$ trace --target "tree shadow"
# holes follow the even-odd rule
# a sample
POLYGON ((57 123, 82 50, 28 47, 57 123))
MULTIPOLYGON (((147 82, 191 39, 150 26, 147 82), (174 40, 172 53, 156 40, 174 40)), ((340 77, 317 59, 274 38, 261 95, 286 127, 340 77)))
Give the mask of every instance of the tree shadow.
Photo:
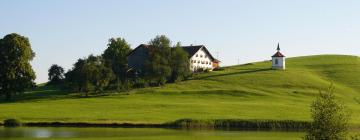
POLYGON ((224 76, 236 75, 241 74, 246 74, 260 72, 273 70, 270 68, 263 68, 261 69, 254 69, 242 71, 236 72, 228 73, 213 75, 206 76, 193 79, 196 80, 201 80, 209 78, 219 77, 224 76))
MULTIPOLYGON (((21 94, 17 94, 12 100, 7 100, 3 97, 0 97, 0 104, 7 103, 16 103, 21 102, 19 103, 30 102, 45 100, 46 99, 47 101, 52 100, 70 99, 91 98, 102 97, 114 95, 114 91, 106 91, 102 93, 91 93, 90 92, 88 96, 85 96, 85 93, 74 92, 68 91, 58 87, 54 86, 42 86, 38 87, 34 88, 36 89, 28 90, 28 91, 21 94)), ((130 95, 129 94, 128 92, 121 92, 116 94, 126 95, 130 95)))
POLYGON ((51 100, 67 98, 76 98, 76 97, 73 93, 62 90, 59 88, 52 86, 43 86, 30 90, 29 90, 23 93, 16 94, 12 100, 0 99, 0 103, 10 103, 21 102, 38 100, 43 99, 47 99, 51 100))

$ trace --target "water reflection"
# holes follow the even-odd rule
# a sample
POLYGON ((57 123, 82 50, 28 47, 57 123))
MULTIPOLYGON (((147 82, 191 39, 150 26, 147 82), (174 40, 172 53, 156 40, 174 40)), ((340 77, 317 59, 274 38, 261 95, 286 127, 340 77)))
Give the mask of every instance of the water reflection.
POLYGON ((7 138, 23 137, 26 138, 42 138, 61 137, 65 138, 68 137, 75 137, 76 135, 76 133, 74 131, 70 130, 59 129, 53 128, 37 128, 27 127, 23 127, 21 128, 0 128, 0 137, 7 138))
POLYGON ((196 140, 201 139, 224 140, 224 139, 231 140, 243 139, 246 140, 259 140, 277 139, 288 140, 300 139, 303 133, 295 132, 272 132, 250 131, 226 131, 204 130, 180 130, 170 129, 148 128, 72 128, 62 127, 58 128, 46 127, 30 127, 8 128, 0 127, 0 140, 9 140, 15 138, 19 138, 29 140, 41 138, 44 139, 51 138, 49 139, 58 138, 71 138, 84 139, 91 138, 100 139, 104 138, 125 139, 151 139, 160 140, 176 139, 196 140))

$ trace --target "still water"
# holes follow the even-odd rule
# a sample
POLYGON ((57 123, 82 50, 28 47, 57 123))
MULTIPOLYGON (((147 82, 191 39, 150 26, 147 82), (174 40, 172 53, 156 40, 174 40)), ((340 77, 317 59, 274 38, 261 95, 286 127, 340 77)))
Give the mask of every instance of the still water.
POLYGON ((300 140, 304 133, 298 132, 280 132, 272 131, 268 132, 264 131, 228 131, 206 130, 179 130, 169 129, 147 128, 70 128, 62 127, 58 128, 44 127, 28 127, 10 128, 6 128, 0 127, 0 140, 33 140, 37 139, 46 140, 52 139, 57 140, 65 139, 76 140, 89 140, 87 139, 96 140, 202 140, 248 140, 295 140, 299 139, 300 140))

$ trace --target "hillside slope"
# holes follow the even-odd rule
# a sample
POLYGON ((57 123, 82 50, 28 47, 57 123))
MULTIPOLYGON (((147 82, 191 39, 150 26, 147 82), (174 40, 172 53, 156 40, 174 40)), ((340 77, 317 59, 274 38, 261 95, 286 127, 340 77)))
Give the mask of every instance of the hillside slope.
MULTIPOLYGON (((331 83, 334 85, 336 94, 351 110, 354 116, 360 116, 360 58, 355 56, 335 55, 320 55, 318 56, 311 56, 291 58, 287 59, 287 68, 285 71, 279 70, 270 70, 271 61, 254 63, 230 67, 226 67, 224 71, 217 71, 203 74, 195 75, 193 79, 175 84, 169 84, 160 88, 149 88, 134 90, 127 94, 122 94, 92 98, 76 98, 66 95, 59 95, 59 91, 41 91, 41 94, 57 94, 50 98, 26 100, 18 103, 0 103, 0 119, 11 118, 17 118, 27 121, 52 121, 75 122, 121 122, 144 123, 161 123, 185 118, 200 119, 261 119, 284 120, 310 120, 309 107, 315 96, 320 90, 329 87, 331 83)), ((351 123, 356 124, 360 124, 360 118, 353 117, 351 123)), ((35 94, 35 93, 29 91, 28 95, 35 94)))

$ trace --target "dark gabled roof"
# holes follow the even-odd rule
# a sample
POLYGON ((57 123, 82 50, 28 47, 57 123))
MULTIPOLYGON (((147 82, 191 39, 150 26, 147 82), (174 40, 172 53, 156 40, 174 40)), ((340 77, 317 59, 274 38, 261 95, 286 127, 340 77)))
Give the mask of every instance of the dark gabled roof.
POLYGON ((273 57, 286 57, 279 51, 272 56, 273 57))
POLYGON ((128 56, 134 52, 138 49, 142 47, 148 48, 152 46, 145 44, 140 44, 140 45, 131 51, 128 55, 128 56))
POLYGON ((188 53, 189 57, 191 57, 203 47, 205 46, 202 45, 199 45, 195 46, 182 46, 182 49, 186 52, 188 53))
POLYGON ((189 58, 190 58, 195 55, 196 51, 197 52, 202 48, 204 49, 206 53, 211 57, 209 58, 213 61, 216 60, 212 55, 207 49, 204 45, 198 45, 194 46, 182 46, 183 50, 187 52, 189 54, 189 58))

